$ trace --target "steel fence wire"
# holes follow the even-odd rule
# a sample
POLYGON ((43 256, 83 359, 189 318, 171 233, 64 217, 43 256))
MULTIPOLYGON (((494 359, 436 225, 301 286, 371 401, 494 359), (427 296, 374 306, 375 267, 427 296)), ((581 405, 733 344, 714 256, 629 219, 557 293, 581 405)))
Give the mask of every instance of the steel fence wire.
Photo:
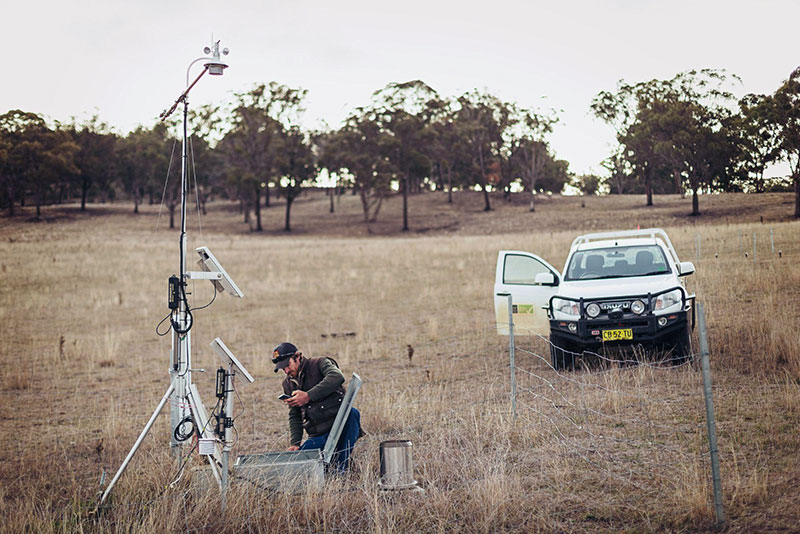
POLYGON ((607 476, 637 490, 638 494, 652 496, 665 488, 680 486, 690 465, 700 465, 703 472, 708 472, 708 462, 702 451, 704 432, 702 383, 697 372, 699 353, 694 351, 677 361, 656 358, 642 350, 632 358, 624 351, 619 354, 607 354, 602 351, 569 352, 580 363, 575 370, 560 370, 553 366, 551 351, 558 348, 542 335, 517 327, 514 342, 516 356, 516 404, 524 421, 549 437, 552 443, 565 457, 582 463, 600 476, 607 476), (658 484, 647 483, 658 479, 658 484))

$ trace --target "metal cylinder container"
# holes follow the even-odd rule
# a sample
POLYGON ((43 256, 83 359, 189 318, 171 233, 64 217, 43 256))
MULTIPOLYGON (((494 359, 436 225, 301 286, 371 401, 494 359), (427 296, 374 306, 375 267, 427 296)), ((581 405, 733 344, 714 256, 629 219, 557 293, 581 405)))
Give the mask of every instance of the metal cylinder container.
POLYGON ((414 479, 414 468, 412 456, 412 442, 409 440, 392 440, 381 442, 379 447, 380 463, 380 479, 379 486, 383 489, 403 489, 416 488, 418 483, 414 479))

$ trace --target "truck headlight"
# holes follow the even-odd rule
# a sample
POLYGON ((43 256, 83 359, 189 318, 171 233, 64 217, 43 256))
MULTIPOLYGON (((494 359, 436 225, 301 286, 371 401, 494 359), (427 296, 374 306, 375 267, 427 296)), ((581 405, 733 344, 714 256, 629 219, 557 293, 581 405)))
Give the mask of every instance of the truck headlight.
POLYGON ((655 311, 665 312, 674 307, 682 302, 681 290, 677 289, 657 296, 655 300, 655 311))
POLYGON ((644 312, 645 308, 645 304, 640 300, 636 300, 632 302, 631 307, 631 311, 635 314, 639 315, 644 312))
POLYGON ((594 318, 598 316, 599 315, 601 310, 600 309, 599 305, 595 303, 590 303, 585 309, 587 314, 590 318, 594 318))
POLYGON ((578 303, 574 301, 564 300, 565 299, 554 298, 552 302, 553 302, 553 308, 556 313, 560 313, 572 317, 579 317, 579 310, 578 303))

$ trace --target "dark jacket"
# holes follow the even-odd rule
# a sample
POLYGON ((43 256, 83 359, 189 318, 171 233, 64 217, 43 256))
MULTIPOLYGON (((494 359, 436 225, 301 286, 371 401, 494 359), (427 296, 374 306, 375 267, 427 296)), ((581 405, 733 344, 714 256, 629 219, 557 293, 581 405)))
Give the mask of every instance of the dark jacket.
POLYGON ((297 378, 293 379, 287 376, 283 382, 283 390, 288 396, 298 389, 307 392, 311 401, 303 407, 290 407, 289 414, 290 437, 291 445, 300 445, 304 428, 310 437, 315 437, 330 431, 345 394, 344 377, 335 362, 329 358, 302 359, 297 378))

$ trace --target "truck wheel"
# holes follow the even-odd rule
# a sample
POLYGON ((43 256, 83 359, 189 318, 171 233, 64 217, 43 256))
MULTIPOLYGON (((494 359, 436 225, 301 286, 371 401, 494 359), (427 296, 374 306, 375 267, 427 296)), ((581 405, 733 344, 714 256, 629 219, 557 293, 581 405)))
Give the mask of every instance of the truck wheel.
POLYGON ((556 336, 551 336, 550 340, 551 342, 550 348, 552 365, 555 370, 569 369, 570 370, 574 370, 574 348, 571 343, 556 336))
POLYGON ((674 334, 666 346, 667 350, 671 352, 670 361, 673 365, 680 365, 686 362, 691 353, 690 336, 688 324, 687 326, 674 334))

